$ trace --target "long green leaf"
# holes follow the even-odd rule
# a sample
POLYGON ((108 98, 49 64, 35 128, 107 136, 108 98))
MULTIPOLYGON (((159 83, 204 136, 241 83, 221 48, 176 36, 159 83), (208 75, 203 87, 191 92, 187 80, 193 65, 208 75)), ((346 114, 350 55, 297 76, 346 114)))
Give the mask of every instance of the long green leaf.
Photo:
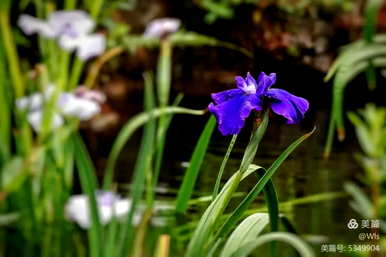
POLYGON ((202 216, 192 236, 187 249, 186 257, 192 257, 203 256, 206 251, 208 240, 210 236, 213 232, 214 227, 218 219, 221 215, 229 202, 238 185, 242 177, 241 172, 236 172, 228 181, 213 202, 211 203, 202 216))
MULTIPOLYGON (((170 42, 177 47, 199 47, 203 46, 222 47, 237 51, 251 58, 253 55, 249 50, 228 42, 221 41, 215 38, 194 32, 189 32, 181 31, 175 33, 169 37, 170 42)), ((128 48, 130 50, 134 50, 139 47, 155 48, 159 46, 161 42, 160 40, 152 38, 146 38, 142 36, 137 36, 131 35, 123 39, 123 46, 128 48)))
POLYGON ((225 244, 219 257, 229 257, 240 248, 247 244, 247 243, 255 241, 255 240, 267 225, 269 222, 269 216, 264 213, 258 213, 251 215, 244 219, 232 233, 225 244))
POLYGON ((291 153, 305 140, 310 136, 311 136, 315 129, 312 131, 304 135, 292 143, 276 160, 266 172, 254 187, 249 193, 243 200, 224 224, 218 233, 218 237, 225 237, 242 216, 245 211, 256 198, 258 194, 262 191, 271 178, 280 166, 291 153))
POLYGON ((2 41, 0 39, 0 76, 1 80, 0 81, 0 158, 0 168, 2 163, 1 162, 7 160, 10 156, 11 147, 10 149, 11 132, 11 115, 9 86, 6 69, 6 60, 2 41))
MULTIPOLYGON (((132 201, 131 207, 124 225, 121 231, 118 247, 119 256, 124 257, 134 249, 130 249, 134 239, 134 227, 132 223, 134 215, 142 197, 145 185, 146 174, 150 173, 152 165, 151 164, 156 128, 154 119, 150 119, 150 121, 145 125, 138 157, 134 169, 132 186, 130 192, 130 197, 132 201)), ((148 113, 153 108, 154 104, 153 87, 151 77, 145 75, 145 109, 148 113)))
MULTIPOLYGON (((167 132, 172 120, 173 116, 173 114, 167 116, 164 122, 162 122, 162 128, 158 128, 157 133, 156 147, 155 156, 154 172, 153 187, 153 191, 155 195, 155 188, 157 185, 160 172, 162 163, 165 145, 166 136, 167 132)), ((172 106, 174 107, 179 105, 183 97, 183 94, 179 94, 175 99, 172 106)), ((159 126, 161 126, 161 122, 159 122, 159 126)))
POLYGON ((74 135, 73 138, 75 157, 75 161, 78 171, 81 184, 82 190, 88 196, 88 200, 90 209, 91 217, 91 227, 89 231, 90 255, 92 257, 101 257, 102 235, 102 228, 100 222, 99 213, 96 198, 96 190, 98 189, 95 172, 91 160, 83 143, 79 135, 74 135))
POLYGON ((214 200, 218 193, 222 177, 224 171, 228 160, 231 152, 235 143, 237 138, 237 134, 235 134, 234 136, 233 134, 231 141, 228 146, 227 151, 221 164, 220 168, 216 181, 212 196, 213 201, 214 200))
POLYGON ((365 18, 364 33, 364 37, 367 42, 372 42, 373 40, 373 36, 374 36, 377 24, 378 17, 379 11, 383 4, 384 4, 384 0, 368 0, 367 3, 365 11, 365 18))
MULTIPOLYGON (((345 132, 344 128, 343 117, 343 100, 344 90, 348 83, 361 72, 365 70, 368 64, 366 60, 350 66, 346 65, 342 69, 338 71, 334 80, 333 93, 333 99, 332 103, 330 120, 328 130, 325 148, 324 151, 324 155, 327 159, 331 151, 335 128, 337 128, 339 134, 340 140, 343 140, 345 132)), ((378 57, 373 59, 372 64, 376 67, 382 67, 386 66, 386 57, 378 57)))
POLYGON ((183 179, 182 184, 178 192, 176 201, 176 205, 175 209, 177 213, 183 213, 187 211, 188 205, 188 201, 190 200, 192 192, 200 170, 212 134, 216 124, 215 117, 211 116, 206 124, 204 129, 196 145, 189 163, 189 166, 186 171, 183 179))
POLYGON ((182 114, 201 115, 206 112, 203 110, 196 110, 178 107, 167 107, 165 108, 155 109, 149 112, 144 112, 139 114, 135 116, 126 123, 119 133, 114 143, 112 148, 108 159, 107 164, 103 185, 103 189, 109 189, 111 185, 113 178, 113 173, 115 165, 120 153, 127 142, 135 131, 139 128, 145 124, 150 120, 160 117, 161 115, 176 114, 182 114))
POLYGON ((237 250, 231 257, 246 257, 250 255, 255 249, 264 244, 269 242, 276 241, 281 241, 287 243, 296 249, 300 256, 305 257, 313 257, 315 256, 311 248, 298 237, 292 234, 284 232, 276 232, 272 233, 266 234, 257 239, 253 242, 249 242, 242 247, 237 250))

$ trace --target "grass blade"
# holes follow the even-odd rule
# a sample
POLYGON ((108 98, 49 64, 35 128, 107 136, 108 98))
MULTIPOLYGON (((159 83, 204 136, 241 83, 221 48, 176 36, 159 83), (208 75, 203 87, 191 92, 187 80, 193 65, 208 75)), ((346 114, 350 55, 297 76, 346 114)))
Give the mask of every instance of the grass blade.
POLYGON ((182 184, 178 192, 176 201, 176 205, 175 209, 177 213, 183 213, 187 211, 188 205, 188 201, 190 200, 193 189, 197 178, 208 146, 210 141, 211 136, 215 127, 216 123, 214 116, 211 116, 206 124, 204 129, 196 145, 189 163, 189 166, 186 171, 183 179, 182 184))
POLYGON ((75 155, 75 161, 78 171, 81 184, 82 190, 88 197, 90 211, 92 224, 90 229, 88 233, 89 234, 90 252, 91 257, 101 257, 102 235, 102 228, 100 222, 99 213, 96 198, 96 191, 98 187, 97 185, 95 173, 92 163, 85 147, 79 135, 74 135, 73 138, 74 148, 74 152, 78 154, 75 155))
MULTIPOLYGON (((132 201, 131 207, 124 225, 121 231, 118 247, 119 256, 126 256, 131 253, 130 248, 132 245, 134 238, 134 229, 132 222, 135 213, 142 197, 145 185, 145 181, 147 173, 151 172, 151 164, 156 128, 155 121, 151 116, 149 122, 145 126, 140 148, 133 175, 133 181, 130 193, 130 197, 132 201)), ((145 108, 148 112, 154 105, 154 98, 151 78, 147 75, 145 75, 145 108)))

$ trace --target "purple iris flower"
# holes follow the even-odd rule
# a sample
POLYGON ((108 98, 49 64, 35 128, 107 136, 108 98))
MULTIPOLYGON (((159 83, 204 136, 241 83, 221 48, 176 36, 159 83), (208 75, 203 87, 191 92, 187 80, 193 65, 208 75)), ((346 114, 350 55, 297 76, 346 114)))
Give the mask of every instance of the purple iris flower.
POLYGON ((276 74, 274 73, 267 75, 262 71, 256 81, 248 71, 245 79, 239 76, 235 77, 237 88, 215 93, 211 95, 214 103, 210 103, 208 107, 209 111, 215 115, 220 132, 225 136, 227 135, 238 134, 243 127, 246 119, 250 114, 252 110, 261 111, 264 107, 268 107, 275 113, 282 116, 287 120, 287 124, 295 124, 301 121, 309 107, 309 103, 306 99, 293 95, 283 89, 270 88, 276 81, 276 74))

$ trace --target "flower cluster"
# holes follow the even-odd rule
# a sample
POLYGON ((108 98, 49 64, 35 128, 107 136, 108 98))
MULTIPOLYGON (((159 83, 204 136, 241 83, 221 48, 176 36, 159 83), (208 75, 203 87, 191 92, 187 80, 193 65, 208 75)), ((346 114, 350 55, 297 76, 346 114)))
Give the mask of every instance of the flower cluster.
POLYGON ((105 51, 106 44, 104 35, 100 34, 91 33, 95 27, 95 22, 91 19, 87 13, 79 10, 73 11, 58 11, 51 13, 46 21, 25 14, 20 17, 18 21, 18 25, 26 35, 38 34, 43 37, 51 39, 56 39, 62 48, 68 51, 76 51, 77 56, 82 60, 86 60, 99 55, 105 51))
MULTIPOLYGON (((83 121, 90 119, 101 111, 100 104, 105 101, 105 95, 100 92, 93 90, 89 90, 84 87, 79 87, 73 92, 64 92, 59 95, 55 107, 58 109, 59 113, 55 112, 52 119, 50 128, 54 129, 59 127, 64 123, 63 116, 73 117, 83 121)), ((18 109, 28 111, 27 118, 29 122, 35 131, 40 132, 44 111, 44 103, 48 101, 53 95, 55 86, 49 85, 43 93, 36 93, 29 96, 21 98, 16 101, 16 105, 18 109)))
POLYGON ((252 110, 261 111, 264 107, 268 107, 275 113, 282 116, 286 119, 288 124, 294 124, 300 122, 309 107, 309 103, 306 99, 293 95, 283 89, 270 88, 276 81, 276 74, 274 73, 267 75, 262 71, 256 81, 249 72, 245 78, 238 76, 235 78, 237 89, 233 89, 211 94, 214 103, 210 103, 208 107, 209 111, 215 115, 220 132, 224 135, 238 134, 243 127, 246 119, 250 114, 252 110))

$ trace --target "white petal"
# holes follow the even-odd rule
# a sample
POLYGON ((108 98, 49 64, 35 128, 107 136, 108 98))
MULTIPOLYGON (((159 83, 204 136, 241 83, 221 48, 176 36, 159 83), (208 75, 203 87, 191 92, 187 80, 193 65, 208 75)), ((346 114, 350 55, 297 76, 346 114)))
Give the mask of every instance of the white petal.
POLYGON ((80 226, 85 229, 89 228, 91 224, 89 214, 88 201, 88 197, 84 195, 75 195, 70 197, 65 207, 65 212, 68 219, 75 222, 80 226))
POLYGON ((144 37, 153 38, 161 38, 162 36, 176 32, 179 29, 181 22, 179 19, 173 18, 160 18, 162 19, 157 19, 152 21, 148 24, 144 33, 144 37))
POLYGON ((103 92, 96 90, 91 90, 85 86, 78 86, 75 91, 75 95, 81 98, 91 100, 100 104, 104 103, 106 100, 106 96, 103 92))
POLYGON ((54 38, 56 35, 54 31, 50 25, 46 22, 40 19, 33 17, 29 15, 24 15, 24 14, 19 17, 18 24, 18 26, 22 29, 25 34, 30 35, 37 33, 38 34, 44 37, 50 38, 54 38))
POLYGON ((93 35, 86 36, 82 38, 82 41, 78 47, 77 54, 78 58, 82 60, 87 60, 94 57, 101 55, 105 50, 106 46, 106 40, 104 35, 100 34, 91 34, 93 35))
POLYGON ((129 211, 131 207, 132 203, 133 202, 129 199, 121 199, 123 200, 118 200, 114 205, 114 213, 117 218, 120 218, 126 215, 129 211))
POLYGON ((64 94, 60 97, 59 102, 59 107, 64 115, 75 117, 81 120, 88 120, 92 118, 94 116, 100 113, 101 109, 99 105, 95 102, 87 99, 83 99, 75 96, 72 94, 64 94))
POLYGON ((95 28, 95 23, 89 16, 86 12, 78 10, 73 11, 57 11, 50 14, 48 21, 48 23, 57 34, 61 36, 67 36, 75 38, 85 35, 91 32, 95 28))
POLYGON ((83 41, 83 37, 78 37, 74 38, 69 36, 64 35, 59 37, 59 43, 60 47, 64 49, 69 51, 73 51, 82 45, 83 41))

